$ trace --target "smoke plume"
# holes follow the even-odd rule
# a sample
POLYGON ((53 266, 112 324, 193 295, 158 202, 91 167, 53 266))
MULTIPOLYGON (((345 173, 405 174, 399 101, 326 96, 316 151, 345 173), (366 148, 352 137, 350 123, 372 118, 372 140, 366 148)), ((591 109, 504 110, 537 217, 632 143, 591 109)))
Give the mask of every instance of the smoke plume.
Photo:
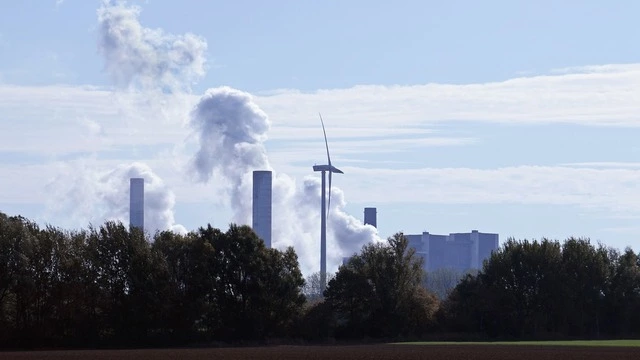
POLYGON ((97 12, 99 25, 98 30, 98 50, 105 60, 105 68, 115 85, 122 87, 134 86, 149 90, 158 88, 164 91, 172 92, 186 90, 205 74, 205 53, 208 45, 203 38, 189 33, 182 35, 165 34, 161 29, 152 29, 143 27, 138 20, 141 9, 136 6, 128 6, 123 2, 113 3, 105 0, 97 12))
MULTIPOLYGON (((204 75, 206 43, 203 39, 192 34, 178 35, 166 34, 162 30, 143 27, 138 20, 141 8, 134 6, 127 6, 125 2, 114 2, 104 1, 97 11, 98 21, 98 49, 105 62, 105 69, 118 89, 138 91, 135 95, 152 103, 157 103, 160 97, 148 95, 158 91, 173 94, 188 90, 192 83, 204 75)), ((175 204, 175 196, 158 175, 153 172, 150 167, 142 163, 122 164, 107 172, 96 170, 96 166, 81 166, 67 165, 63 175, 48 185, 56 195, 50 203, 50 208, 69 212, 75 223, 101 222, 107 220, 129 221, 129 180, 132 176, 145 178, 145 231, 152 234, 159 230, 171 230, 179 232, 187 232, 183 226, 175 223, 173 208, 175 204)), ((126 106, 140 104, 139 100, 129 104, 124 102, 118 104, 120 110, 126 113, 136 112, 126 106)), ((150 106, 163 111, 164 104, 150 106)), ((132 93, 122 98, 134 97, 132 93)))
POLYGON ((171 230, 182 233, 186 233, 186 229, 181 225, 175 223, 173 208, 175 204, 175 197, 173 193, 155 173, 147 165, 140 163, 133 163, 125 165, 121 165, 110 171, 91 171, 79 163, 78 168, 83 168, 83 171, 75 171, 77 168, 71 165, 66 165, 61 173, 48 187, 57 191, 57 195, 52 200, 50 208, 68 213, 75 223, 90 223, 111 220, 121 221, 127 224, 129 216, 129 178, 134 177, 140 177, 145 179, 145 211, 144 215, 145 231, 152 234, 159 230, 171 230))
MULTIPOLYGON (((208 89, 189 114, 189 126, 198 141, 197 149, 191 160, 191 168, 197 180, 209 184, 213 178, 223 180, 224 184, 215 183, 217 187, 224 187, 234 212, 233 223, 251 224, 252 170, 272 170, 264 144, 270 125, 268 117, 253 101, 251 95, 245 92, 227 87, 208 89)), ((192 34, 178 35, 165 34, 162 30, 145 28, 138 21, 140 8, 123 3, 113 4, 104 1, 98 12, 99 30, 99 50, 105 60, 105 68, 117 86, 128 89, 139 90, 143 94, 161 92, 177 95, 184 91, 190 91, 190 86, 205 74, 206 40, 192 34)), ((300 186, 289 175, 273 173, 273 247, 293 246, 298 254, 303 272, 308 274, 319 270, 320 206, 320 182, 317 175, 306 178, 300 186)), ((343 211, 345 204, 343 193, 334 186, 328 226, 328 269, 336 269, 342 257, 358 251, 363 244, 378 239, 375 228, 363 224, 343 211)), ((146 216, 155 213, 158 218, 145 219, 145 224, 153 224, 160 229, 173 227, 173 195, 150 170, 138 173, 148 177, 151 183, 145 188, 146 216), (153 196, 147 194, 155 188, 159 206, 152 210, 153 196)), ((110 216, 122 216, 127 203, 123 201, 123 189, 128 189, 128 176, 139 176, 131 167, 120 167, 99 180, 103 187, 97 197, 108 206, 110 216)))
MULTIPOLYGON (((254 103, 250 94, 227 87, 208 89, 191 113, 191 126, 199 141, 199 147, 193 158, 193 169, 199 180, 206 183, 215 175, 226 180, 231 204, 234 211, 234 222, 250 225, 251 213, 252 170, 272 170, 264 145, 270 125, 267 115, 254 103)), ((307 273, 317 271, 319 256, 321 185, 318 177, 307 177, 299 189, 294 180, 284 174, 273 173, 273 247, 294 246, 307 273)), ((342 257, 358 252, 362 245, 378 239, 376 229, 371 226, 365 226, 357 219, 344 212, 345 203, 342 190, 332 187, 332 204, 329 214, 327 255, 330 269, 336 269, 342 257)))
POLYGON ((191 125, 198 135, 200 145, 193 162, 193 167, 200 181, 208 182, 215 170, 222 177, 229 180, 229 193, 231 202, 234 206, 236 222, 248 223, 247 215, 251 213, 251 198, 247 196, 247 190, 251 187, 252 171, 258 169, 263 170, 270 169, 263 144, 270 125, 267 116, 252 100, 251 95, 244 92, 226 87, 214 89, 209 89, 197 104, 191 115, 191 125))

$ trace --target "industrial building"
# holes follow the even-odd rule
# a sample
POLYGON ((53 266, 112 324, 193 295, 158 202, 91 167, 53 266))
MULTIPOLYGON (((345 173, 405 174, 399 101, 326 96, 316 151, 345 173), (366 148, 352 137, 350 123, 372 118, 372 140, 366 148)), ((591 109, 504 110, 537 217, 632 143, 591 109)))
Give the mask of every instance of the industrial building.
POLYGON ((253 171, 253 192, 252 215, 252 227, 254 231, 264 242, 267 248, 271 248, 272 220, 272 171, 253 171))
POLYGON ((138 227, 140 230, 144 230, 144 178, 130 178, 130 216, 129 220, 130 228, 138 227))
POLYGON ((377 228, 377 209, 374 207, 365 207, 364 210, 364 224, 367 225, 367 224, 377 228))
POLYGON ((482 233, 475 230, 469 233, 451 233, 448 235, 438 235, 427 232, 416 235, 406 235, 409 241, 409 247, 416 249, 416 254, 424 259, 424 270, 428 272, 444 268, 450 268, 462 271, 466 271, 472 269, 481 269, 484 260, 490 257, 492 251, 497 250, 499 241, 499 235, 491 233, 482 233))

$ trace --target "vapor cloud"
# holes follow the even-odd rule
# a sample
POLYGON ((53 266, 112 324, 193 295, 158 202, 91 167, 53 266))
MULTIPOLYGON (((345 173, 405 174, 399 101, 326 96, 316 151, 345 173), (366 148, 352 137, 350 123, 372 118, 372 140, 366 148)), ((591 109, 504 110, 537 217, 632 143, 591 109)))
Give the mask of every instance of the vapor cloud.
POLYGON ((141 9, 136 6, 128 6, 123 2, 112 2, 105 0, 97 11, 99 26, 98 50, 105 57, 105 69, 109 74, 116 85, 122 87, 140 87, 147 90, 159 87, 164 91, 176 91, 185 90, 205 74, 205 53, 207 49, 207 43, 203 38, 189 33, 182 35, 165 34, 161 29, 152 29, 143 27, 138 20, 141 9))
MULTIPOLYGON (((193 170, 200 181, 207 183, 213 177, 224 179, 229 189, 230 204, 234 211, 234 222, 250 224, 251 212, 252 170, 273 170, 269 162, 264 144, 270 125, 269 117, 254 103, 251 94, 227 87, 208 89, 191 113, 191 126, 199 141, 199 148, 193 158, 193 170)), ((284 174, 274 173, 273 186, 273 243, 275 247, 294 246, 301 259, 306 273, 316 271, 319 263, 319 249, 321 186, 318 178, 306 178, 302 187, 298 188, 294 179, 284 174)), ((356 252, 364 243, 378 240, 375 228, 363 225, 360 221, 344 212, 344 194, 334 186, 335 195, 328 226, 333 235, 328 241, 329 269, 336 269, 342 256, 356 252)))
POLYGON ((93 223, 108 220, 121 221, 128 224, 129 204, 129 178, 134 177, 140 177, 145 179, 145 231, 152 234, 159 230, 171 230, 182 233, 186 232, 185 228, 175 222, 173 208, 175 204, 175 197, 173 192, 167 187, 159 176, 154 173, 150 167, 141 163, 134 163, 117 166, 114 170, 98 171, 94 170, 85 162, 73 164, 66 164, 61 167, 59 174, 48 186, 54 194, 50 200, 50 210, 59 212, 63 211, 73 218, 75 223, 93 223))
MULTIPOLYGON (((197 181, 207 184, 216 178, 216 187, 224 188, 234 214, 232 221, 241 224, 251 224, 251 210, 252 170, 272 170, 264 144, 270 127, 269 118, 248 93, 227 87, 208 89, 198 101, 190 113, 189 125, 198 143, 191 161, 191 169, 197 181)), ((140 8, 122 3, 112 3, 104 1, 98 11, 99 31, 99 49, 105 60, 105 68, 119 88, 137 91, 141 94, 170 93, 177 96, 190 91, 190 85, 205 74, 206 40, 192 34, 178 35, 165 34, 162 30, 145 28, 138 21, 140 8)), ((317 271, 319 264, 319 230, 320 184, 317 179, 306 179, 300 189, 294 180, 286 175, 274 172, 273 213, 274 247, 294 246, 300 255, 305 272, 317 271)), ((329 228, 335 236, 329 238, 328 252, 329 268, 335 268, 344 254, 356 251, 364 242, 377 240, 377 232, 371 227, 367 227, 343 211, 344 201, 342 192, 335 188, 336 194, 329 222, 329 228)), ((127 178, 141 172, 139 163, 135 168, 120 167, 102 179, 103 187, 110 190, 100 190, 100 198, 112 214, 123 216, 122 190, 117 190, 128 184, 127 178)), ((147 212, 161 218, 144 220, 157 227, 165 229, 172 226, 173 194, 164 189, 165 196, 145 198, 147 212)), ((146 175, 159 184, 162 180, 146 171, 146 175)), ((151 94, 148 101, 155 102, 160 98, 151 94)), ((136 108, 129 102, 123 101, 121 106, 136 108)))
MULTIPOLYGON (((138 20, 140 9, 122 2, 112 3, 104 0, 97 12, 99 25, 98 47, 105 60, 105 68, 118 88, 144 92, 159 90, 163 92, 184 91, 204 73, 206 42, 191 34, 178 36, 143 27, 138 20)), ((117 165, 112 171, 100 170, 85 161, 81 166, 65 166, 62 173, 48 185, 54 195, 49 208, 68 212, 79 222, 99 222, 110 220, 128 221, 129 207, 129 178, 140 177, 145 178, 145 230, 153 235, 156 231, 169 230, 183 233, 187 230, 181 225, 175 223, 173 208, 175 204, 175 195, 148 165, 138 162, 117 165)), ((83 117, 75 122, 74 129, 94 137, 123 130, 125 124, 116 122, 101 124, 91 118, 83 117)), ((155 97, 136 96, 133 92, 127 97, 135 100, 117 103, 120 113, 133 113, 129 107, 160 99, 155 97)), ((163 104, 149 107, 154 110, 163 110, 163 104)), ((144 141, 145 136, 136 136, 140 141, 144 141)), ((134 129, 128 129, 129 135, 135 133, 134 129)))
POLYGON ((229 179, 229 191, 230 199, 235 211, 235 221, 246 223, 250 220, 246 217, 251 213, 251 199, 246 195, 251 186, 251 174, 253 170, 270 170, 263 142, 266 138, 266 133, 270 126, 267 115, 253 102, 251 96, 247 93, 226 87, 214 89, 209 89, 196 106, 191 115, 191 126, 198 135, 199 141, 199 148, 193 159, 193 168, 200 181, 208 182, 215 170, 222 178, 229 179))

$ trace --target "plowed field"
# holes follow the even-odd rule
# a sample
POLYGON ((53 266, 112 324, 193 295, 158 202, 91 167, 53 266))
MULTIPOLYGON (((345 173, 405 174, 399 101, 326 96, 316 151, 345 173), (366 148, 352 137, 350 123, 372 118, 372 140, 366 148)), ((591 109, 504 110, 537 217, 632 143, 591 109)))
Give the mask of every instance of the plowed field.
POLYGON ((289 346, 230 348, 188 349, 111 350, 34 351, 30 352, 0 352, 0 360, 8 359, 23 360, 41 359, 48 360, 73 360, 88 359, 92 360, 131 359, 152 359, 156 360, 171 359, 197 360, 204 359, 330 359, 335 360, 346 359, 431 359, 482 360, 513 359, 521 360, 590 359, 640 359, 640 347, 600 347, 492 345, 360 345, 356 346, 289 346))

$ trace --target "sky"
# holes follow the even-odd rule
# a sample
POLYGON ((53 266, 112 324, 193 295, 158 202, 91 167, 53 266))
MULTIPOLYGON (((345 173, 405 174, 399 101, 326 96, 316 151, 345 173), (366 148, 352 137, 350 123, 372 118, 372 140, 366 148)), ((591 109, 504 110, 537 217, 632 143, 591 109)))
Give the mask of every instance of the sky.
POLYGON ((247 214, 250 186, 245 175, 256 169, 271 169, 275 172, 274 246, 295 246, 304 272, 317 271, 319 224, 319 176, 311 166, 327 162, 318 113, 324 117, 333 164, 345 172, 334 176, 329 248, 330 268, 361 245, 399 232, 447 234, 475 229, 518 239, 583 237, 620 249, 636 246, 640 224, 640 48, 635 45, 640 34, 638 1, 361 1, 170 1, 4 0, 0 20, 0 211, 71 229, 116 219, 128 222, 128 176, 146 177, 147 223, 153 228, 188 231, 208 223, 225 230, 230 222, 251 223, 247 214), (378 230, 362 225, 363 207, 378 208, 378 230))

